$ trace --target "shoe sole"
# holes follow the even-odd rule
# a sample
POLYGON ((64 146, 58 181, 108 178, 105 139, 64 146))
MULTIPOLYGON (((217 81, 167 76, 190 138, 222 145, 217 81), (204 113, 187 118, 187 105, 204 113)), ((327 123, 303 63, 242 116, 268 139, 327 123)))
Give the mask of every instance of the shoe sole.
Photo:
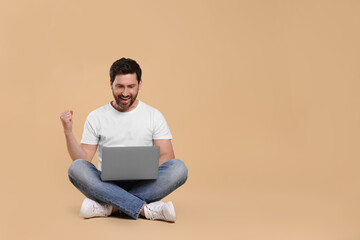
POLYGON ((91 201, 90 203, 87 199, 84 199, 84 200, 81 207, 80 211, 79 216, 86 219, 89 218, 91 218, 91 216, 86 214, 84 214, 88 212, 87 209, 91 205, 91 201))
POLYGON ((166 214, 166 221, 173 222, 175 222, 176 218, 176 215, 174 207, 171 201, 167 203, 165 203, 167 208, 168 208, 169 212, 169 215, 166 214))

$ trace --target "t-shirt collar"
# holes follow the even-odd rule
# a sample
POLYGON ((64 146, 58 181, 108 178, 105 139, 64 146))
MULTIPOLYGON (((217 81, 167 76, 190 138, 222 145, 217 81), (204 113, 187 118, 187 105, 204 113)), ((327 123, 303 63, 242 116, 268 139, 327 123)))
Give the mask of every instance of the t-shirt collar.
POLYGON ((142 103, 138 98, 138 103, 136 107, 134 107, 136 108, 128 112, 121 112, 114 108, 111 103, 112 101, 109 102, 109 105, 111 109, 115 112, 119 114, 130 114, 136 111, 142 103))

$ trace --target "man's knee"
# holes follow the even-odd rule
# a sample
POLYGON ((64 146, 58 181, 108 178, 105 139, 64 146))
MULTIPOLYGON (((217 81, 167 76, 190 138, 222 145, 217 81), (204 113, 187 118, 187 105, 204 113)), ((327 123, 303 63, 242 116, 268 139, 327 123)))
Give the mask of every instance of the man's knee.
POLYGON ((183 183, 187 180, 188 174, 188 169, 184 162, 182 160, 178 159, 172 159, 171 161, 170 159, 172 166, 173 170, 172 175, 174 177, 179 181, 183 183))
POLYGON ((83 159, 75 159, 71 164, 68 170, 68 176, 71 178, 77 178, 84 170, 84 166, 89 163, 89 162, 83 159))

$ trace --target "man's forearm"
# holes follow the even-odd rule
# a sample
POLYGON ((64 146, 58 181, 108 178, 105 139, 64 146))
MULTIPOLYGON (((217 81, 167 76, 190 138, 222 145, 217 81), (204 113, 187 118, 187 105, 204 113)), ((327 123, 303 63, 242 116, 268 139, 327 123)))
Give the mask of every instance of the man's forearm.
POLYGON ((159 158, 159 166, 168 161, 175 158, 174 154, 162 154, 164 155, 160 155, 159 158))
POLYGON ((65 132, 65 135, 68 152, 70 156, 73 161, 80 158, 85 159, 86 159, 86 155, 85 153, 78 142, 77 142, 73 132, 65 132))

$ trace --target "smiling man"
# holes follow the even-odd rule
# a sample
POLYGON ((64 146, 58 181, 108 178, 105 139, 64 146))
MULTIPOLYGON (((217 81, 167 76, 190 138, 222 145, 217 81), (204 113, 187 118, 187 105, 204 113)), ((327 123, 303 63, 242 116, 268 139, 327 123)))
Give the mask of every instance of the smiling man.
POLYGON ((60 116, 64 130, 68 152, 73 161, 69 168, 68 175, 71 182, 77 188, 87 197, 83 202, 80 211, 80 217, 87 218, 108 216, 116 212, 123 213, 135 219, 141 216, 151 220, 162 220, 174 222, 176 218, 173 202, 165 202, 159 201, 185 183, 187 179, 187 168, 183 162, 175 157, 171 141, 172 137, 166 121, 161 112, 137 99, 138 93, 142 86, 141 69, 135 60, 122 58, 113 63, 110 69, 110 85, 114 100, 90 113, 86 120, 82 137, 79 145, 72 132, 73 118, 73 111, 69 110, 63 112, 60 116), (104 182, 100 179, 102 164, 102 148, 114 146, 160 146, 160 151, 158 176, 157 180, 144 180, 104 182), (98 170, 91 162, 97 150, 99 161, 98 170))

